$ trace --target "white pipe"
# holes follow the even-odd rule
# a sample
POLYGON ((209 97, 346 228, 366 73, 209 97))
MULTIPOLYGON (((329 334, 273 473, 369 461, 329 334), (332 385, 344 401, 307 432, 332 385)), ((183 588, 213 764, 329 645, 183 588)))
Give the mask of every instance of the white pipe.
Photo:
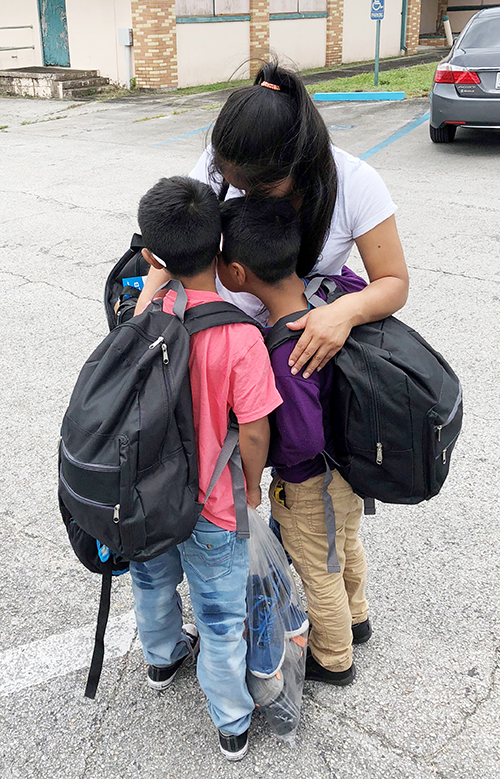
POLYGON ((450 22, 448 16, 443 16, 443 24, 447 43, 451 48, 454 41, 450 22))

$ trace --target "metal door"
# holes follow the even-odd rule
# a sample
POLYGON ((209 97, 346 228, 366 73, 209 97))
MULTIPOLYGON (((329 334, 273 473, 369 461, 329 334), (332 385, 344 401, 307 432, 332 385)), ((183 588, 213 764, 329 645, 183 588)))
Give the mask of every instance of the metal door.
POLYGON ((44 65, 69 66, 70 64, 65 0, 38 0, 44 65))

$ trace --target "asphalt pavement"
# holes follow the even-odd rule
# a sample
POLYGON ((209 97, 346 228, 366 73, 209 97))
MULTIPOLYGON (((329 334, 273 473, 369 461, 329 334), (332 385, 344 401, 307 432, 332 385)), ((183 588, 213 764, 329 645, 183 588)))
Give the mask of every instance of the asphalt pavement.
MULTIPOLYGON (((500 776, 499 624, 500 580, 498 502, 499 397, 498 356, 500 219, 499 132, 458 131, 455 144, 434 146, 428 137, 427 99, 394 103, 326 105, 320 108, 336 145, 365 158, 382 174, 398 207, 397 220, 411 275, 410 299, 400 315, 445 355, 464 383, 465 425, 453 456, 450 475, 439 497, 414 507, 379 505, 376 516, 365 518, 362 530, 369 566, 369 595, 374 633, 370 643, 355 648, 356 682, 345 689, 305 683, 301 725, 295 750, 275 739, 257 714, 253 722, 249 754, 241 764, 229 765, 218 752, 216 736, 192 667, 183 668, 169 692, 159 696, 145 685, 145 664, 134 632, 128 576, 114 583, 107 658, 96 701, 82 697, 98 605, 99 578, 83 569, 71 552, 57 508, 56 472, 59 425, 80 367, 107 331, 102 301, 104 279, 136 229, 137 200, 161 176, 188 173, 205 146, 223 97, 216 94, 186 97, 168 95, 78 103, 0 97, 0 278, 4 297, 1 340, 0 537, 3 565, 0 581, 0 779, 123 779, 268 776, 334 779, 496 779, 500 776)), ((187 620, 191 614, 187 588, 182 586, 187 620)), ((354 253, 351 267, 362 268, 354 253)))

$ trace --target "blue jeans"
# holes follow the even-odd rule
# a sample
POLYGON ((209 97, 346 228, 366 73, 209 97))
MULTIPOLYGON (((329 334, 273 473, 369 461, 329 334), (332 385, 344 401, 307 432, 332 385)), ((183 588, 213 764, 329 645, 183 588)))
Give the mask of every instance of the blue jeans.
POLYGON ((136 620, 146 660, 151 665, 168 666, 189 653, 186 637, 182 632, 182 603, 177 591, 184 570, 188 580, 192 605, 201 641, 197 669, 198 680, 208 700, 208 711, 216 727, 227 733, 238 735, 248 729, 254 705, 246 685, 246 641, 243 635, 246 616, 246 586, 249 569, 247 541, 236 539, 236 532, 225 531, 201 517, 189 539, 177 547, 146 563, 130 563, 136 620))

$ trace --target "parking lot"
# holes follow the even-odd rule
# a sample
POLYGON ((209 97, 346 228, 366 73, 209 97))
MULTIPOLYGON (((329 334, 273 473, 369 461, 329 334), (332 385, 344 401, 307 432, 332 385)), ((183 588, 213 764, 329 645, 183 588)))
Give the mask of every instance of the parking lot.
MULTIPOLYGON (((463 382, 465 419, 447 484, 432 502, 411 507, 379 505, 376 516, 365 518, 362 531, 369 564, 369 595, 374 633, 368 645, 355 648, 357 680, 345 689, 305 684, 301 726, 294 751, 272 737, 256 715, 247 759, 229 766, 221 755, 193 668, 183 668, 170 691, 158 696, 145 685, 145 664, 134 633, 129 580, 122 576, 114 585, 107 657, 96 701, 82 697, 98 606, 99 578, 87 572, 72 555, 57 508, 57 453, 59 425, 81 365, 107 331, 102 301, 105 278, 135 232, 138 198, 160 177, 189 172, 209 139, 209 130, 222 101, 216 93, 200 96, 157 95, 76 104, 0 97, 0 275, 3 293, 0 399, 3 427, 0 443, 0 539, 4 567, 0 579, 0 779, 53 779, 243 777, 257 775, 335 779, 495 779, 500 776, 499 616, 500 580, 498 504, 500 257, 500 131, 458 131, 454 144, 435 146, 429 141, 426 99, 393 103, 329 105, 320 108, 336 145, 367 160, 381 173, 399 209, 396 216, 411 275, 410 300, 400 315, 447 357, 463 382)), ((187 616, 191 613, 186 586, 182 586, 187 616)), ((353 256, 353 270, 362 268, 353 256)))

